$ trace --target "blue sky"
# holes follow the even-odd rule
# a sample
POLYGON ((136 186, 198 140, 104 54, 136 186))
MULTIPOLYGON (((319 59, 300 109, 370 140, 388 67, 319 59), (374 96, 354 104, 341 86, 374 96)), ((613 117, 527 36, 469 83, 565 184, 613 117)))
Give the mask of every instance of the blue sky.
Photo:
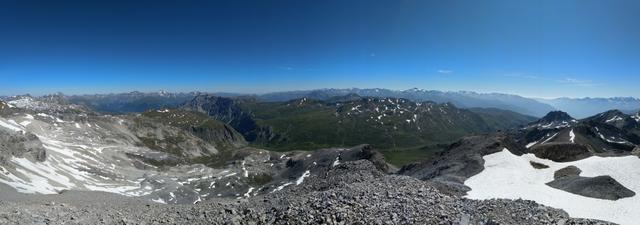
POLYGON ((33 1, 25 0, 0 2, 0 95, 31 93, 37 95, 61 91, 68 94, 166 90, 173 91, 218 91, 252 93, 317 88, 378 87, 394 89, 421 88, 439 90, 461 90, 510 93, 533 97, 581 97, 640 96, 640 12, 640 1, 558 0, 514 1, 423 1, 419 0, 369 1, 326 0, 322 1, 249 1, 243 0, 221 1, 33 1))

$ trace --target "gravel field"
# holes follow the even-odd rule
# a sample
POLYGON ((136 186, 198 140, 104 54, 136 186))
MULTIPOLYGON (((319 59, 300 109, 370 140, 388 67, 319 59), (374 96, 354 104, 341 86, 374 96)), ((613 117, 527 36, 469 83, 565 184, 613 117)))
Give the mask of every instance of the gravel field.
POLYGON ((342 164, 332 167, 320 175, 312 175, 299 185, 292 185, 280 191, 245 199, 212 199, 193 205, 171 205, 159 204, 140 199, 99 192, 64 192, 58 195, 35 195, 19 194, 7 187, 0 187, 0 224, 610 224, 603 222, 570 218, 564 211, 543 206, 531 201, 519 200, 491 200, 479 201, 443 194, 426 182, 406 176, 388 175, 376 169, 370 161, 362 160, 342 164))

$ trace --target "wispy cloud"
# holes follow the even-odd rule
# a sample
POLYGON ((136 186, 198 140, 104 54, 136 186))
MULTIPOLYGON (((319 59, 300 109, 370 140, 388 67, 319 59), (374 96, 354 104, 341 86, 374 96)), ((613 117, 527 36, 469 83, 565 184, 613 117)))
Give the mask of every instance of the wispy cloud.
POLYGON ((599 85, 590 80, 584 80, 572 78, 565 78, 561 80, 558 80, 559 83, 571 85, 575 86, 586 87, 591 87, 599 85))
POLYGON ((291 71, 295 69, 294 68, 289 66, 282 66, 278 67, 278 69, 283 70, 291 71))
POLYGON ((510 74, 506 74, 503 76, 508 77, 518 78, 527 79, 541 79, 541 77, 534 75, 527 74, 521 73, 512 73, 510 74))
POLYGON ((437 71, 438 73, 443 74, 450 74, 454 72, 455 71, 449 70, 441 69, 437 71))

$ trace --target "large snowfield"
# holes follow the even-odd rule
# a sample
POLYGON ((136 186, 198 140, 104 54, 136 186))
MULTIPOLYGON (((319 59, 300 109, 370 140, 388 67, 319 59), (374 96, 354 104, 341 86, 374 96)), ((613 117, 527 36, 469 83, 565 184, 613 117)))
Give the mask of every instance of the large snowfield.
POLYGON ((617 157, 601 157, 595 156, 574 162, 560 163, 545 159, 541 159, 532 154, 527 154, 520 156, 514 155, 509 150, 505 149, 500 152, 484 156, 485 168, 481 173, 468 179, 464 184, 473 189, 465 196, 471 199, 489 199, 496 198, 532 200, 545 205, 565 210, 570 216, 575 217, 605 220, 625 225, 637 224, 640 219, 640 158, 635 156, 617 157), (554 172, 570 165, 574 165, 583 171, 579 176, 592 177, 604 175, 609 175, 627 188, 635 192, 635 196, 614 201, 585 197, 556 189, 545 184, 554 180, 554 172), (545 169, 536 169, 531 166, 530 161, 541 163, 550 167, 545 169))

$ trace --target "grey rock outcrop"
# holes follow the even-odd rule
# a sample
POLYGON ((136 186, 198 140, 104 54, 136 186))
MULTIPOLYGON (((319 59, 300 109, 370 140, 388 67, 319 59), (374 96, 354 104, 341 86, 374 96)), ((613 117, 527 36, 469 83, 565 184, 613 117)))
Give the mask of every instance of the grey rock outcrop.
POLYGON ((609 176, 585 177, 580 177, 581 170, 574 166, 569 166, 555 172, 553 181, 547 183, 548 186, 575 194, 587 197, 611 200, 615 200, 635 196, 635 192, 625 187, 613 178, 609 176))
POLYGON ((2 165, 8 160, 12 157, 27 157, 39 161, 44 161, 46 158, 46 152, 39 139, 34 134, 28 133, 14 132, 5 130, 0 127, 0 165, 2 165))

